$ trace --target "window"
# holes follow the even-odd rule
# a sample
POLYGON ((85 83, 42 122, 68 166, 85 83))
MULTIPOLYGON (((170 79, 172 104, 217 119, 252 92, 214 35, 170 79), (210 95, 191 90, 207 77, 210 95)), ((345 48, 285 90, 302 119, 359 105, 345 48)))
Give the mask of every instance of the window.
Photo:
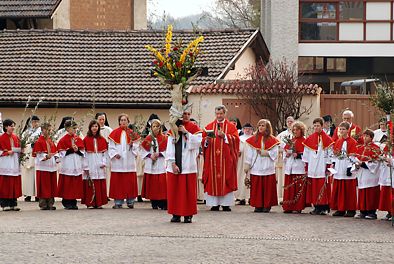
POLYGON ((302 10, 302 18, 309 18, 328 19, 335 19, 336 17, 336 8, 335 4, 323 3, 303 3, 301 4, 302 10))
POLYGON ((340 20, 350 20, 352 21, 357 20, 355 21, 363 20, 364 16, 364 3, 361 1, 340 1, 339 4, 340 20))
POLYGON ((299 57, 298 60, 298 68, 300 72, 322 72, 324 68, 324 58, 322 57, 299 57))
POLYGON ((394 0, 303 0, 299 0, 300 4, 299 15, 299 42, 394 42, 394 0))
POLYGON ((337 28, 336 23, 322 22, 320 23, 301 23, 301 39, 304 40, 335 40, 336 38, 337 32, 336 34, 337 28))
POLYGON ((326 65, 327 72, 346 72, 346 58, 327 58, 327 67, 326 65))

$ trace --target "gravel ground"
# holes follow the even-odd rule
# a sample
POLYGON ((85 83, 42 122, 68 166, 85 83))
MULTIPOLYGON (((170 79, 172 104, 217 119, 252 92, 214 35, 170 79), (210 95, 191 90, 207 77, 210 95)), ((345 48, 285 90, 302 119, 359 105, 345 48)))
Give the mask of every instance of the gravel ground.
MULTIPOLYGON (((0 263, 7 263, 166 263, 254 263, 258 262, 309 263, 323 262, 327 263, 374 262, 392 263, 394 256, 394 229, 389 222, 378 220, 362 220, 321 216, 312 216, 306 213, 290 215, 282 213, 278 206, 269 214, 256 214, 250 206, 235 206, 232 212, 211 212, 203 205, 199 205, 199 214, 193 218, 193 224, 169 223, 170 215, 163 211, 151 210, 149 202, 137 203, 134 209, 111 210, 112 203, 101 210, 84 209, 82 205, 78 211, 65 211, 57 201, 57 211, 39 211, 37 203, 20 202, 21 212, 0 212, 0 263)), ((385 215, 379 212, 379 217, 385 215)))

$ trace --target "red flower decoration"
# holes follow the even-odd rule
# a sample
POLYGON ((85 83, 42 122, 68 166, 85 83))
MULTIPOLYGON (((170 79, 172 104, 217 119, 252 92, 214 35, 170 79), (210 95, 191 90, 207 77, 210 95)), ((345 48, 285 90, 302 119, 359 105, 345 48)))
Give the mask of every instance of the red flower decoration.
POLYGON ((182 67, 182 63, 178 61, 177 63, 176 61, 176 67, 181 68, 182 67))
POLYGON ((164 63, 162 62, 160 62, 159 65, 159 67, 163 67, 164 63))
POLYGON ((174 47, 173 50, 176 51, 180 49, 178 47, 174 47))

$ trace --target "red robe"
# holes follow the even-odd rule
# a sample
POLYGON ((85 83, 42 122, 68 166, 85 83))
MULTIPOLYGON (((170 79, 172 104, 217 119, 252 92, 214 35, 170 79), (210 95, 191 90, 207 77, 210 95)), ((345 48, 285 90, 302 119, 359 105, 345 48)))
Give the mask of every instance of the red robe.
MULTIPOLYGON (((196 185, 197 181, 197 173, 179 174, 175 174, 167 171, 167 195, 168 213, 171 214, 181 216, 191 216, 197 214, 197 189, 196 185)), ((192 122, 184 122, 183 125, 189 133, 194 134, 201 133, 202 131, 197 125, 192 122)), ((172 136, 172 130, 168 133, 172 136)), ((169 143, 173 144, 172 142, 169 143)))
MULTIPOLYGON (((335 179, 334 177, 333 182, 332 191, 330 201, 330 208, 334 210, 343 211, 355 211, 357 208, 357 179, 335 179)), ((341 137, 334 144, 333 151, 334 155, 339 154, 342 150, 343 143, 347 141, 347 148, 346 150, 347 156, 355 155, 357 151, 357 142, 354 138, 348 137, 345 139, 341 137)))
POLYGON ((67 151, 68 149, 72 149, 72 140, 74 140, 74 144, 81 150, 84 150, 84 144, 82 139, 75 134, 71 136, 71 135, 67 133, 66 135, 61 138, 59 142, 57 147, 58 149, 58 151, 67 151))
POLYGON ((208 138, 206 132, 204 131, 202 144, 204 147, 204 170, 203 175, 204 191, 208 193, 208 195, 215 196, 224 196, 229 193, 237 190, 237 166, 239 147, 239 143, 240 141, 237 128, 227 120, 219 124, 216 120, 206 126, 205 130, 213 130, 216 136, 215 138, 208 138), (218 125, 226 135, 228 140, 228 144, 225 143, 225 139, 218 137, 218 125))
MULTIPOLYGON (((362 131, 360 127, 357 125, 353 123, 352 124, 349 130, 348 131, 348 135, 349 137, 353 137, 358 143, 358 145, 362 145, 364 143, 362 135, 362 131)), ((339 134, 338 127, 336 127, 332 137, 333 141, 337 141, 339 138, 339 134)))
MULTIPOLYGON (((37 193, 37 197, 44 199, 52 198, 56 196, 57 184, 57 171, 52 171, 54 172, 36 170, 36 179, 37 193)), ((32 155, 34 157, 36 157, 38 153, 44 153, 48 154, 49 153, 53 154, 57 153, 57 148, 53 141, 50 138, 46 139, 42 134, 35 143, 33 148, 32 155)))
MULTIPOLYGON (((166 173, 158 174, 154 174, 144 173, 141 194, 142 197, 152 200, 167 200, 167 188, 166 173)), ((168 137, 161 133, 156 136, 157 146, 159 152, 165 152, 167 147, 168 137)), ((150 152, 153 139, 151 135, 148 135, 141 144, 141 147, 147 151, 150 152)))
POLYGON ((132 139, 132 135, 134 137, 133 142, 139 140, 140 136, 135 132, 132 131, 134 130, 127 128, 125 129, 121 128, 123 127, 118 127, 111 132, 108 138, 117 144, 121 144, 121 137, 123 130, 127 131, 126 132, 126 138, 127 144, 131 144, 132 139))
MULTIPOLYGON (((94 153, 96 152, 94 144, 94 137, 90 136, 87 136, 83 139, 85 151, 89 153, 94 153)), ((97 144, 97 152, 102 153, 107 151, 108 149, 108 144, 105 138, 101 136, 96 138, 97 144)))
MULTIPOLYGON (((285 176, 284 185, 285 187, 283 193, 283 204, 282 206, 284 211, 301 211, 305 209, 306 205, 306 192, 307 182, 304 182, 303 175, 297 174, 285 175, 285 176)), ((293 153, 302 154, 304 151, 304 145, 305 137, 292 137, 293 147, 293 153)), ((290 145, 286 144, 284 148, 286 150, 290 150, 290 145)))
MULTIPOLYGON (((316 178, 308 177, 307 192, 307 196, 306 200, 307 204, 322 205, 328 205, 330 200, 331 190, 331 185, 330 178, 328 178, 328 183, 325 183, 326 179, 324 178, 316 178), (323 185, 326 184, 326 187, 323 185)), ((314 151, 318 151, 319 142, 321 141, 322 143, 323 150, 325 150, 331 146, 334 142, 323 130, 320 134, 316 132, 311 135, 307 138, 306 138, 304 142, 304 146, 314 151)), ((308 164, 306 164, 306 171, 308 171, 308 164)))
MULTIPOLYGON (((0 198, 10 199, 15 198, 22 196, 21 177, 20 175, 16 176, 0 176, 0 198)), ((20 141, 18 137, 14 134, 8 135, 7 133, 3 133, 0 137, 0 150, 3 150, 2 156, 8 156, 8 151, 12 150, 11 139, 13 142, 13 147, 20 147, 20 141)))

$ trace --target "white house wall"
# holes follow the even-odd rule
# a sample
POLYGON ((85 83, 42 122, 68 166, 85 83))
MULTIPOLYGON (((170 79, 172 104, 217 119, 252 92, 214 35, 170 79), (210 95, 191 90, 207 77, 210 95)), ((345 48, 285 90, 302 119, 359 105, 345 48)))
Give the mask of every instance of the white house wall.
POLYGON ((70 0, 62 0, 52 16, 53 22, 53 28, 56 29, 70 29, 70 0))
POLYGON ((254 65, 256 60, 256 56, 254 52, 251 48, 247 47, 245 50, 238 60, 236 61, 234 69, 229 71, 226 75, 225 74, 224 80, 228 80, 243 79, 245 76, 246 71, 250 66, 254 65))

